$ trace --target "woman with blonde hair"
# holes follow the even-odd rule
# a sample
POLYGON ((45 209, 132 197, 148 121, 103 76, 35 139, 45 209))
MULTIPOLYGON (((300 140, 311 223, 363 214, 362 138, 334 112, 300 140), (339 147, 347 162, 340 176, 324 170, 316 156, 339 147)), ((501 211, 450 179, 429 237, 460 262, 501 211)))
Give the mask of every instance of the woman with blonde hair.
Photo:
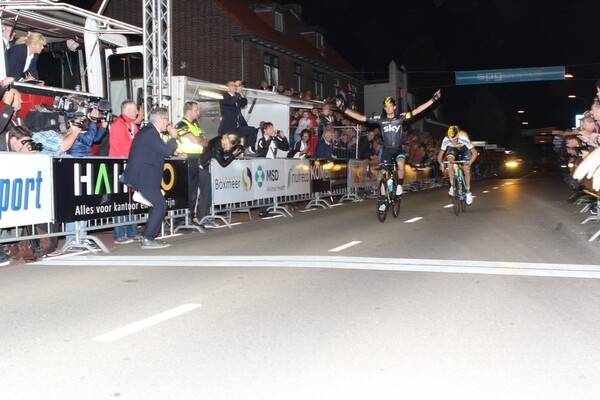
POLYGON ((16 45, 12 46, 8 49, 6 54, 7 72, 7 76, 23 81, 35 80, 39 80, 39 76, 37 68, 37 62, 39 55, 46 45, 46 39, 42 34, 35 32, 30 32, 25 39, 19 39, 16 45))
POLYGON ((194 217, 194 224, 204 227, 215 227, 216 225, 213 219, 210 218, 211 194, 211 182, 210 165, 213 157, 223 169, 236 159, 236 157, 243 153, 243 147, 240 142, 239 135, 232 133, 227 133, 220 136, 217 136, 209 140, 208 143, 200 157, 199 166, 199 183, 200 193, 198 197, 198 213, 200 219, 194 217))

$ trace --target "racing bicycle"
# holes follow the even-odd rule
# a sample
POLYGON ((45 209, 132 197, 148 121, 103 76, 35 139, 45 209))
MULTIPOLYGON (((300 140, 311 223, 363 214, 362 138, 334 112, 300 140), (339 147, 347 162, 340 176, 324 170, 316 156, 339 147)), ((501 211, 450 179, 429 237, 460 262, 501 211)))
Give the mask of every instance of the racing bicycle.
POLYGON ((401 200, 401 196, 396 195, 397 185, 398 185, 397 172, 397 167, 395 162, 384 162, 377 164, 377 167, 382 173, 377 186, 378 193, 377 210, 377 215, 378 219, 382 224, 385 220, 388 212, 391 207, 393 215, 396 219, 399 214, 401 200), (385 206, 384 210, 379 210, 383 203, 385 206))
POLYGON ((467 191, 464 170, 464 164, 466 164, 470 161, 466 160, 454 160, 452 161, 445 161, 444 164, 450 163, 453 165, 454 175, 454 185, 453 207, 455 215, 459 215, 460 211, 465 211, 467 206, 466 199, 466 195, 467 191))

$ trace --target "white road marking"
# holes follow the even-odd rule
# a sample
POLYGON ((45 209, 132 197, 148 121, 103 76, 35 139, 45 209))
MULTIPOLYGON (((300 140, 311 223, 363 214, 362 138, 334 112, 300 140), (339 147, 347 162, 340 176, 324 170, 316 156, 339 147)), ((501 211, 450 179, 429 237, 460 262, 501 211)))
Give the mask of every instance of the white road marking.
POLYGON ((489 193, 489 191, 487 190, 485 190, 481 193, 489 193))
POLYGON ((445 208, 449 208, 453 207, 453 204, 447 204, 447 205, 443 207, 445 208))
POLYGON ((422 219, 422 217, 414 217, 414 218, 404 221, 406 223, 412 223, 422 219))
POLYGON ((93 338, 92 341, 103 342, 111 342, 141 330, 165 321, 202 306, 199 304, 185 304, 180 306, 153 316, 101 335, 93 338))
POLYGON ((329 252, 337 252, 345 249, 355 245, 361 243, 361 241, 352 241, 350 242, 345 244, 329 250, 329 252))
POLYGON ((600 265, 584 264, 561 264, 479 261, 423 259, 412 259, 369 257, 325 256, 254 256, 250 258, 246 256, 113 256, 96 255, 84 255, 55 260, 48 259, 28 265, 61 266, 80 268, 95 266, 107 266, 111 268, 118 266, 125 268, 138 267, 197 267, 201 268, 218 267, 295 268, 313 268, 421 272, 466 273, 498 275, 537 276, 576 278, 591 278, 600 279, 600 265))

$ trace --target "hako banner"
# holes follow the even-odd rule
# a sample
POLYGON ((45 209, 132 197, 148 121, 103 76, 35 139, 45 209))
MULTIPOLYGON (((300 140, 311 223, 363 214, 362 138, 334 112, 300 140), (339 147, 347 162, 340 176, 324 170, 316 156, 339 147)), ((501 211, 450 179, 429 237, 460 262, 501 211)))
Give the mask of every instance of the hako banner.
MULTIPOLYGON (((54 158, 52 165, 54 184, 54 201, 56 206, 54 212, 56 222, 68 222, 124 215, 145 213, 149 210, 146 206, 131 200, 131 189, 119 182, 119 177, 122 173, 126 164, 126 159, 122 158, 90 157, 88 158, 54 158)), ((161 186, 165 194, 169 210, 187 208, 188 204, 187 164, 185 160, 177 159, 169 159, 165 161, 161 186)))

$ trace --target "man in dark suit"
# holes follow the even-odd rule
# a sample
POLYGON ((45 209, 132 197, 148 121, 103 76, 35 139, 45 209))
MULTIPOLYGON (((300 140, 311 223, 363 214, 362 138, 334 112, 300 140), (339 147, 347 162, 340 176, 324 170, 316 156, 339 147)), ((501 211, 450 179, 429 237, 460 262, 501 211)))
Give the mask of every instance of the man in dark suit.
POLYGON ((242 109, 247 106, 248 101, 245 95, 244 88, 242 82, 238 80, 229 80, 227 83, 227 91, 220 102, 221 120, 218 129, 219 135, 230 133, 234 133, 241 137, 245 138, 244 145, 253 153, 256 142, 258 129, 249 125, 242 114, 242 109))
POLYGON ((150 123, 139 131, 133 140, 126 167, 122 177, 122 182, 137 191, 133 198, 150 207, 147 221, 142 234, 141 245, 142 249, 152 249, 168 247, 167 243, 155 240, 167 211, 167 204, 161 191, 161 184, 165 157, 173 155, 177 147, 178 132, 169 121, 169 114, 167 108, 158 108, 151 111, 148 117, 150 123), (166 131, 171 138, 165 143, 161 138, 161 133, 166 131))
POLYGON ((24 43, 14 45, 9 48, 6 54, 7 72, 7 76, 15 78, 17 80, 39 80, 39 76, 37 68, 37 61, 39 56, 46 44, 46 39, 40 33, 34 32, 30 32, 24 43))

